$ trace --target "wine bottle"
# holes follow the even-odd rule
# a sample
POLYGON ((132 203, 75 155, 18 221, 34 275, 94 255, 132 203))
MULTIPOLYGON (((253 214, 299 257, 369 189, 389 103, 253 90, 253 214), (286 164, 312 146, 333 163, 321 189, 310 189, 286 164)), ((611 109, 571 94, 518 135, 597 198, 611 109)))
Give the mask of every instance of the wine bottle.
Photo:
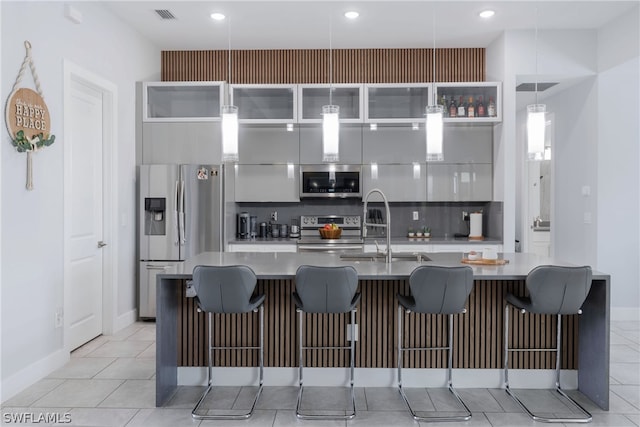
POLYGON ((453 118, 457 117, 458 108, 456 104, 455 100, 452 95, 451 100, 451 101, 448 107, 449 113, 449 117, 453 117, 453 118))
POLYGON ((476 112, 478 117, 485 117, 486 115, 485 107, 484 105, 482 96, 480 96, 479 99, 478 103, 476 107, 476 112))
POLYGON ((460 96, 458 106, 457 117, 465 117, 466 115, 466 110, 462 96, 460 96))
POLYGON ((490 97, 489 104, 488 103, 487 113, 489 117, 496 117, 496 106, 493 97, 490 97))
POLYGON ((471 118, 475 117, 475 107, 473 101, 473 97, 471 96, 470 95, 467 107, 467 117, 471 118))

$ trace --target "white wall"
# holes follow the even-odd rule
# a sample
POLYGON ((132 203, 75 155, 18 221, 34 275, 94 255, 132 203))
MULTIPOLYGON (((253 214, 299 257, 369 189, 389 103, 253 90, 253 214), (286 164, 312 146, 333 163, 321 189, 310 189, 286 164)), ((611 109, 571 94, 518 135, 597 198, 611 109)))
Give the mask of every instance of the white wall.
MULTIPOLYGON (((84 23, 76 24, 64 18, 64 2, 14 2, 2 1, 1 8, 2 62, 1 99, 7 99, 25 54, 24 41, 29 40, 33 47, 32 53, 50 114, 52 133, 56 135, 56 143, 34 155, 34 191, 25 191, 26 155, 13 150, 3 124, 1 141, 2 163, 1 178, 2 290, 2 348, 0 400, 4 400, 23 387, 45 375, 62 364, 69 354, 64 354, 62 329, 54 329, 54 311, 63 305, 63 96, 63 60, 67 60, 117 85, 118 94, 117 118, 118 168, 116 173, 119 198, 113 214, 119 219, 119 242, 113 242, 119 268, 115 282, 117 299, 116 318, 131 319, 136 307, 135 264, 135 81, 159 79, 160 51, 99 4, 91 2, 72 3, 83 15, 84 23)), ((26 73, 21 86, 34 88, 31 76, 26 73)))
MULTIPOLYGON (((640 114, 639 59, 639 14, 637 6, 633 13, 627 13, 598 31, 576 30, 540 31, 538 43, 538 73, 541 81, 554 78, 571 79, 572 86, 541 101, 547 104, 547 110, 555 113, 555 206, 554 225, 555 257, 571 262, 589 264, 599 271, 610 274, 612 279, 612 317, 637 318, 640 307, 640 228, 637 214, 640 210, 640 150, 637 145, 640 140, 639 121, 640 114), (584 213, 591 213, 591 224, 584 224, 584 213), (581 194, 584 186, 589 187, 591 195, 586 197, 581 194)), ((496 186, 504 191, 503 198, 508 199, 508 182, 516 182, 517 206, 509 209, 505 202, 505 215, 521 215, 519 207, 524 206, 524 182, 520 176, 524 171, 524 139, 521 125, 524 115, 515 111, 515 79, 536 76, 534 35, 532 31, 508 31, 487 49, 487 73, 490 80, 501 73, 490 60, 504 58, 503 92, 504 116, 501 145, 513 144, 513 149, 496 160, 507 163, 496 166, 497 179, 505 178, 505 182, 496 186)), ((519 221, 513 225, 521 228, 529 225, 519 221)))
POLYGON ((637 319, 640 303, 640 223, 638 216, 640 209, 640 58, 640 6, 633 11, 608 24, 598 32, 598 78, 597 207, 597 245, 598 269, 611 273, 613 286, 611 295, 612 305, 618 309, 613 313, 618 319, 637 319))

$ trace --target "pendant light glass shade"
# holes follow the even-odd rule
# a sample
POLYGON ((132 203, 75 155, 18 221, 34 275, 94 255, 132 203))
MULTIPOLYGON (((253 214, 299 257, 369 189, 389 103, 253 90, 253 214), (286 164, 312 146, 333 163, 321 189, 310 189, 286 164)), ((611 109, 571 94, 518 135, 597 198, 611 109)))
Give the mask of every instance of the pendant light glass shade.
POLYGON ((426 107, 426 161, 444 161, 443 150, 443 107, 440 105, 431 105, 426 107))
POLYGON ((544 160, 545 142, 546 116, 546 104, 532 104, 527 106, 527 142, 528 160, 544 160))
POLYGON ((322 140, 323 162, 337 162, 339 159, 339 106, 335 105, 324 105, 322 108, 322 140))
POLYGON ((221 107, 222 125, 222 137, 223 161, 228 162, 236 162, 239 160, 238 151, 238 107, 231 105, 224 105, 221 107))

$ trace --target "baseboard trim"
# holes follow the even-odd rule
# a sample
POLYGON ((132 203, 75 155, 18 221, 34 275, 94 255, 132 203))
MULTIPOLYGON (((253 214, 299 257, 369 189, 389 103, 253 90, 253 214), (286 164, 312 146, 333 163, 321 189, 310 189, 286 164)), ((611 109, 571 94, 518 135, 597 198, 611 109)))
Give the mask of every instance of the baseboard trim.
POLYGON ((138 313, 136 308, 117 317, 114 322, 114 333, 115 333, 136 322, 137 318, 138 318, 137 313, 138 313))
MULTIPOLYGON (((502 388, 504 376, 502 369, 454 369, 452 373, 452 382, 456 388, 502 388)), ((542 389, 553 388, 555 383, 555 369, 529 370, 511 369, 509 373, 511 388, 542 389)), ((348 368, 304 368, 304 384, 311 386, 348 386, 348 368)), ((354 374, 356 387, 397 387, 397 370, 392 368, 388 369, 372 368, 356 368, 354 374)), ((403 369, 403 386, 408 387, 446 387, 447 369, 403 369)), ((236 368, 222 367, 213 369, 214 384, 224 386, 254 385, 258 383, 258 368, 236 368)), ((264 368, 264 386, 297 386, 298 368, 264 368)), ((206 367, 178 367, 178 385, 206 385, 206 367)), ((561 370, 561 382, 564 389, 577 389, 578 383, 577 370, 561 370)))
POLYGON ((612 307, 610 317, 611 321, 640 321, 640 308, 634 307, 612 307))
POLYGON ((0 391, 0 402, 4 402, 13 397, 35 383, 66 364, 70 359, 70 353, 61 349, 33 363, 7 378, 2 380, 0 391))

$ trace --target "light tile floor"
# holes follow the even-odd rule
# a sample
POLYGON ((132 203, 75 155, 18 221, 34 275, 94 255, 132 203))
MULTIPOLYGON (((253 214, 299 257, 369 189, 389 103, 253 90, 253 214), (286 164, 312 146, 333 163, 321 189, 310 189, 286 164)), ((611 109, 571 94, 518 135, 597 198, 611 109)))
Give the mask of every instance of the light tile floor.
MULTIPOLYGON (((181 387, 166 407, 155 409, 155 325, 151 323, 136 323, 114 335, 98 337, 72 353, 70 363, 2 404, 2 425, 19 425, 126 426, 130 427, 231 426, 285 426, 306 425, 317 427, 342 426, 450 426, 457 425, 480 426, 521 426, 544 425, 530 420, 501 389, 457 389, 473 413, 471 421, 464 423, 417 423, 410 418, 396 388, 358 388, 356 393, 357 417, 350 421, 298 421, 293 413, 297 392, 296 387, 266 387, 252 418, 246 421, 193 421, 190 412, 204 388, 198 387, 181 387), (58 415, 58 423, 39 420, 40 414, 58 415), (31 413, 31 422, 14 423, 15 417, 31 413)), ((591 425, 612 427, 640 426, 640 322, 611 322, 610 411, 602 411, 576 392, 571 393, 595 416, 591 425)), ((213 391, 203 406, 211 413, 221 410, 245 410, 249 408, 255 389, 250 387, 219 387, 213 391)), ((454 413, 457 409, 454 402, 445 390, 408 389, 407 394, 416 410, 454 413)), ((346 408, 347 391, 317 387, 305 393, 303 408, 312 411, 316 408, 339 407, 346 408)), ((523 390, 519 393, 533 409, 555 414, 567 414, 571 410, 559 400, 554 392, 541 390, 523 390)))

